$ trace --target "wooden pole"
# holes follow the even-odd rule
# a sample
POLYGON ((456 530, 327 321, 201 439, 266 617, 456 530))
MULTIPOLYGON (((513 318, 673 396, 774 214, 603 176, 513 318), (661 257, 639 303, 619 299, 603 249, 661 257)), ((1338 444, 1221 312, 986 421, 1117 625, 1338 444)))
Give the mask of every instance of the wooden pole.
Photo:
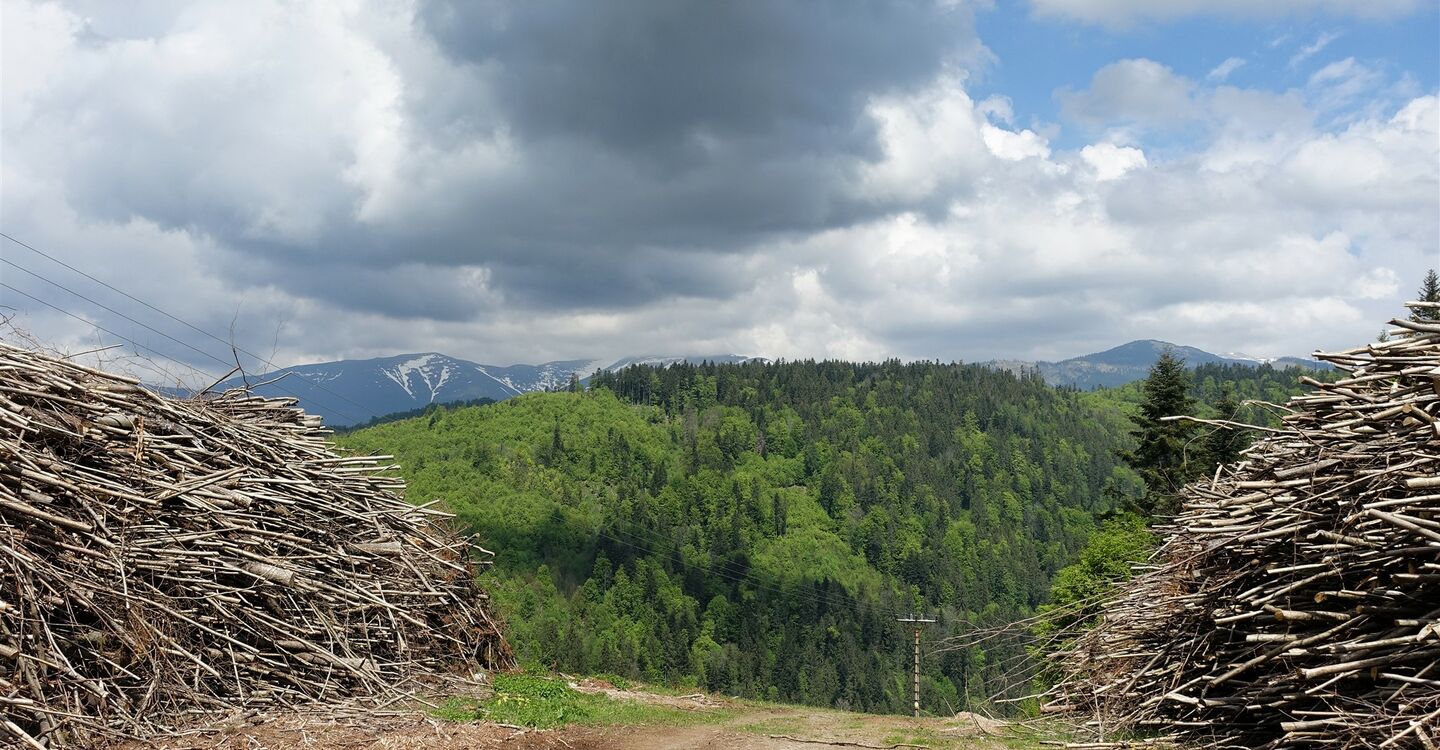
POLYGON ((920 669, 920 628, 917 623, 913 629, 914 638, 913 642, 914 646, 913 651, 913 715, 918 718, 920 713, 919 691, 920 669))
POLYGON ((908 617, 899 617, 896 621, 913 623, 913 655, 912 690, 913 716, 918 718, 920 714, 920 644, 921 624, 937 622, 935 618, 928 618, 922 615, 918 617, 912 614, 908 617))

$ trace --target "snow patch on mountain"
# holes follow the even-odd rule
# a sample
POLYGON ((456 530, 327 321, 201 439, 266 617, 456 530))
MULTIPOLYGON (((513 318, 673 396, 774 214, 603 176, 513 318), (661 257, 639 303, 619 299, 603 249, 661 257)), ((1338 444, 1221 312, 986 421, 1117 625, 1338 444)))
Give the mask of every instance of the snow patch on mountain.
POLYGON ((325 382, 334 380, 342 376, 344 372, 318 369, 310 370, 294 369, 291 372, 298 377, 314 382, 325 382))
POLYGON ((1231 352, 1220 355, 1224 359, 1256 363, 1257 365, 1274 363, 1279 358, 1273 357, 1260 357, 1238 352, 1231 352))
POLYGON ((412 398, 424 398, 426 403, 435 402, 456 369, 456 362, 450 358, 436 353, 426 353, 401 362, 393 367, 379 369, 382 375, 398 385, 412 398), (421 390, 422 396, 416 396, 416 390, 421 390))
POLYGON ((489 371, 485 365, 476 365, 475 369, 483 375, 501 386, 511 392, 512 395, 520 395, 528 391, 524 388, 514 382, 516 381, 507 375, 496 375, 489 371))
POLYGON ((519 364, 502 367, 462 360, 433 352, 360 360, 347 360, 299 365, 264 374, 228 379, 216 389, 251 387, 260 396, 296 398, 308 412, 323 416, 328 424, 341 425, 359 424, 377 416, 416 409, 432 404, 488 399, 498 401, 536 391, 565 389, 574 374, 584 381, 600 370, 615 371, 634 364, 669 366, 682 361, 743 362, 751 358, 732 355, 693 357, 643 356, 614 361, 591 359, 555 361, 534 365, 519 364))

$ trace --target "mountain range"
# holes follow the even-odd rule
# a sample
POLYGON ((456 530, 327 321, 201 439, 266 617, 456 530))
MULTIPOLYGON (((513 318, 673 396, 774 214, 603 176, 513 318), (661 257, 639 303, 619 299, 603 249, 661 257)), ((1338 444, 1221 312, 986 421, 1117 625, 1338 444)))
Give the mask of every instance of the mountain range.
MULTIPOLYGON (((585 359, 502 366, 482 364, 433 352, 358 360, 347 360, 299 365, 257 375, 231 378, 215 386, 217 391, 247 386, 258 394, 273 397, 296 397, 307 411, 323 416, 327 424, 342 426, 362 425, 375 417, 423 408, 428 405, 485 399, 500 401, 526 393, 564 388, 574 373, 583 381, 598 371, 616 371, 634 365, 667 366, 684 361, 698 362, 743 363, 757 358, 731 354, 700 356, 631 356, 612 361, 585 359)), ((1190 367, 1210 363, 1328 368, 1323 362, 1293 357, 1267 359, 1238 354, 1216 355, 1197 348, 1141 339, 1105 351, 1059 361, 992 360, 984 365, 1013 372, 1036 371, 1051 385, 1082 388, 1111 387, 1141 379, 1166 347, 1173 349, 1190 367)))
POLYGON ((374 417, 422 408, 433 403, 448 403, 489 398, 499 401, 530 392, 564 388, 574 374, 585 380, 599 370, 615 371, 633 365, 668 366, 682 361, 745 362, 753 358, 735 355, 685 356, 630 356, 608 363, 603 360, 570 360, 503 366, 481 364, 439 353, 429 352, 360 360, 345 360, 292 366, 263 374, 229 378, 211 389, 217 391, 247 387, 257 394, 272 397, 296 397, 308 412, 321 415, 329 425, 348 426, 366 423, 374 417))
POLYGON ((1177 345, 1157 340, 1137 340, 1105 351, 1053 362, 1041 361, 993 360, 984 364, 1011 372, 1036 371, 1051 385, 1074 387, 1086 390, 1098 387, 1114 387, 1145 378, 1149 369, 1166 349, 1172 350, 1190 369, 1203 364, 1229 364, 1251 366, 1270 365, 1277 368, 1296 367, 1314 370, 1331 369, 1329 364, 1316 360, 1296 357, 1263 358, 1237 353, 1218 355, 1194 347, 1177 345))

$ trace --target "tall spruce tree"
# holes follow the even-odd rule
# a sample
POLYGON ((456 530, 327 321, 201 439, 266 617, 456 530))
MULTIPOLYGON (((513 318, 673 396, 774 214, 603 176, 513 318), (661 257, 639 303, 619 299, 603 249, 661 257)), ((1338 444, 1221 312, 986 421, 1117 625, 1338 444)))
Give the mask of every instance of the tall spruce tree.
MULTIPOLYGON (((1417 294, 1417 301, 1440 303, 1440 278, 1434 269, 1429 269, 1417 294)), ((1418 308, 1413 310, 1410 316, 1412 320, 1420 322, 1429 322, 1440 321, 1440 309, 1434 308, 1418 308)))
POLYGON ((1174 505, 1174 497, 1181 487, 1195 475, 1198 463, 1187 460, 1187 452, 1199 453, 1201 446, 1189 446, 1196 424, 1182 420, 1165 420, 1165 418, 1193 413, 1194 402, 1190 395, 1190 378, 1183 361, 1167 348, 1150 369, 1142 388, 1144 398, 1138 415, 1130 417, 1136 428, 1131 433, 1136 439, 1136 448, 1123 456, 1145 481, 1147 490, 1138 510, 1150 516, 1172 512, 1174 505))

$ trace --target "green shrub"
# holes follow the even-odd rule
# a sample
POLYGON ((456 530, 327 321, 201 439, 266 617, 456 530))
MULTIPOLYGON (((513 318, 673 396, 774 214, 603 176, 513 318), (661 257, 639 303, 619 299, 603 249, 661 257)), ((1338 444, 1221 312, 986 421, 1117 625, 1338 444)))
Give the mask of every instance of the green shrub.
POLYGON ((604 725, 681 724, 713 722, 728 718, 730 712, 721 710, 689 711, 631 701, 615 701, 602 694, 582 693, 572 688, 561 679, 531 674, 500 674, 493 678, 494 696, 480 703, 472 718, 500 723, 537 728, 553 728, 573 724, 604 725))
POLYGON ((632 681, 624 677, 610 673, 595 675, 595 678, 609 683, 615 688, 619 690, 626 691, 630 690, 635 685, 632 681))

